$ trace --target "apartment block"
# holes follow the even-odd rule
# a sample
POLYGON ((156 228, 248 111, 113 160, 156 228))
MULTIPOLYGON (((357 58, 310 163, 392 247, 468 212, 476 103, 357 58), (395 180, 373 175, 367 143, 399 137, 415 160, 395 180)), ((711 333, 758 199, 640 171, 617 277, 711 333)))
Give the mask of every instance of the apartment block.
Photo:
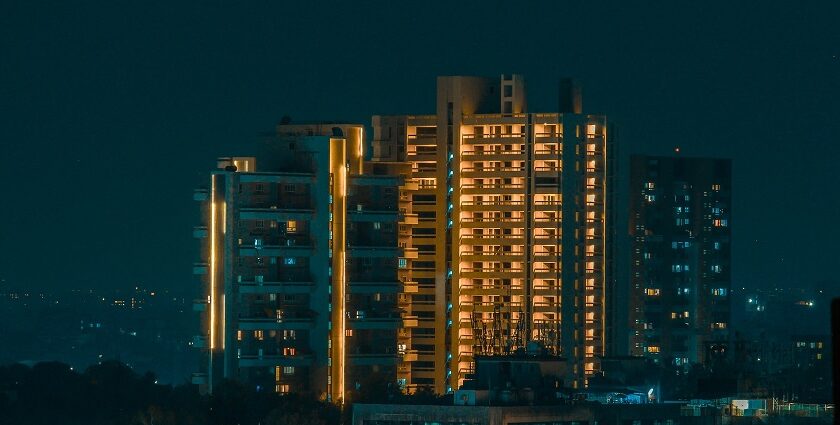
POLYGON ((632 296, 630 314, 632 354, 649 357, 659 362, 681 366, 703 362, 710 356, 726 350, 729 339, 731 308, 731 161, 723 159, 646 156, 633 156, 631 160, 630 185, 629 233, 631 240, 630 288, 632 296))
POLYGON ((400 264, 402 276, 411 283, 401 296, 405 315, 399 337, 401 359, 397 378, 409 391, 426 386, 440 393, 455 391, 472 372, 476 355, 504 355, 520 352, 528 343, 538 343, 551 355, 566 357, 569 366, 564 385, 581 388, 598 367, 598 357, 608 353, 611 313, 609 306, 613 285, 612 141, 605 116, 582 113, 579 89, 569 81, 560 82, 558 113, 536 113, 528 112, 524 79, 517 75, 504 75, 499 78, 467 77, 438 77, 435 115, 374 116, 373 165, 403 168, 405 183, 399 195, 418 222, 404 230, 409 233, 401 241, 414 255, 400 264))
POLYGON ((202 372, 195 375, 193 381, 210 391, 223 379, 234 379, 263 391, 308 393, 337 402, 351 398, 353 392, 374 378, 395 381, 398 362, 397 335, 403 321, 397 304, 403 289, 397 272, 404 252, 398 248, 400 221, 399 176, 377 175, 364 167, 364 126, 343 124, 279 125, 275 134, 262 143, 256 156, 221 158, 210 177, 209 188, 196 191, 195 199, 201 203, 202 223, 193 233, 202 241, 201 261, 193 267, 206 293, 195 308, 202 312, 203 332, 193 342, 206 354, 202 372))

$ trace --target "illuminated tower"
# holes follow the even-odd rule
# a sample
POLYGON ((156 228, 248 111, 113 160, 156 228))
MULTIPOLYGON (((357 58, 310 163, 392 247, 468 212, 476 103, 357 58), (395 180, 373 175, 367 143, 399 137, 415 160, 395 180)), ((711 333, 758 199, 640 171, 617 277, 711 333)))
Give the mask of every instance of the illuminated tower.
POLYGON ((395 381, 397 359, 396 336, 401 320, 397 307, 397 295, 402 289, 397 279, 398 245, 398 177, 363 173, 363 126, 326 123, 322 125, 279 125, 276 136, 266 140, 259 156, 220 158, 217 170, 212 173, 209 190, 197 190, 196 197, 202 204, 204 223, 194 231, 203 241, 202 257, 206 259, 194 267, 206 287, 206 297, 195 305, 202 313, 206 333, 193 341, 208 354, 204 372, 193 377, 210 391, 222 378, 235 379, 264 391, 309 393, 335 401, 345 400, 352 391, 373 378, 395 381))
POLYGON ((612 289, 611 151, 605 116, 582 114, 577 88, 566 80, 561 84, 560 113, 528 113, 523 78, 513 74, 498 78, 462 77, 438 77, 436 115, 374 117, 373 161, 411 165, 406 176, 413 190, 405 193, 418 220, 406 245, 417 250, 417 257, 406 262, 417 292, 404 293, 407 319, 399 341, 406 351, 397 375, 409 390, 428 386, 441 393, 456 390, 473 367, 473 354, 505 355, 537 340, 551 353, 568 358, 567 386, 582 387, 597 367, 597 357, 605 354, 608 313, 605 307, 612 289))
POLYGON ((655 361, 684 367, 705 360, 708 353, 719 352, 729 340, 731 270, 730 253, 731 215, 731 161, 724 159, 645 156, 632 156, 631 161, 629 234, 631 238, 631 354, 651 357, 655 361))

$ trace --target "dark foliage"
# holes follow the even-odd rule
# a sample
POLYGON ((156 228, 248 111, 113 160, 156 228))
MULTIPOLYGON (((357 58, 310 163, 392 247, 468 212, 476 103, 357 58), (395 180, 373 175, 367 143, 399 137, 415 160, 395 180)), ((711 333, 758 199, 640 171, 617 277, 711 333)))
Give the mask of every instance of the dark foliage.
POLYGON ((337 406, 296 395, 282 396, 272 393, 256 392, 234 382, 223 382, 211 396, 202 395, 191 385, 174 386, 156 384, 153 374, 139 375, 123 364, 116 362, 105 362, 80 373, 61 363, 40 363, 32 367, 17 365, 0 367, 0 424, 42 424, 139 425, 152 424, 161 425, 222 424, 226 425, 277 424, 308 424, 327 425, 341 423, 341 413, 337 406))

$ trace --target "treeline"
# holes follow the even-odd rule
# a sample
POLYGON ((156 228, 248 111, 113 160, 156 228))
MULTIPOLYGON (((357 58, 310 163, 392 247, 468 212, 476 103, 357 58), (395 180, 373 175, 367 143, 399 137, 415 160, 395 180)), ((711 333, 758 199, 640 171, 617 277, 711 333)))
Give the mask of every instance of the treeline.
POLYGON ((306 424, 327 425, 342 423, 342 412, 336 405, 296 395, 281 396, 270 392, 257 392, 234 382, 224 382, 217 387, 212 396, 201 395, 195 386, 187 384, 176 386, 156 384, 154 374, 140 375, 120 362, 103 362, 80 373, 61 363, 39 363, 32 367, 18 364, 0 367, 0 424, 102 425, 188 425, 192 424, 247 425, 255 424, 267 425, 306 424))
MULTIPOLYGON (((205 425, 336 425, 350 422, 352 408, 349 404, 342 410, 336 405, 303 395, 293 394, 281 396, 272 392, 260 391, 233 381, 224 381, 215 388, 212 395, 201 395, 195 385, 159 385, 151 372, 141 375, 120 362, 108 361, 90 367, 83 372, 75 371, 66 364, 55 362, 39 363, 31 367, 20 364, 0 366, 0 425, 48 424, 53 425, 205 425)), ((411 395, 404 394, 383 375, 371 374, 351 392, 352 401, 363 403, 452 404, 451 397, 433 395, 432 391, 419 391, 411 395)))

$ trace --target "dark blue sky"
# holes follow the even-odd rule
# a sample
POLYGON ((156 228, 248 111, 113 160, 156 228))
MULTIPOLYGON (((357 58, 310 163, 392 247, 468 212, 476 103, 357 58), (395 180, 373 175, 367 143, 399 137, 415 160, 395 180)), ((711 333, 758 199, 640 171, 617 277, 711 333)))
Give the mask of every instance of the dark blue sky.
POLYGON ((284 113, 298 120, 330 119, 369 123, 370 115, 433 112, 435 75, 523 73, 528 81, 530 110, 554 111, 558 76, 575 76, 584 84, 584 110, 604 113, 620 127, 622 153, 668 154, 678 144, 686 155, 731 157, 734 161, 734 286, 796 285, 835 279, 840 237, 840 179, 836 171, 840 150, 840 30, 836 29, 840 6, 836 1, 795 2, 679 2, 639 6, 598 3, 583 7, 564 2, 529 2, 529 7, 479 1, 452 8, 447 2, 353 2, 315 5, 250 2, 248 7, 221 2, 114 2, 7 3, 0 8, 0 127, 3 197, 0 213, 0 278, 11 286, 40 288, 149 286, 194 289, 190 270, 196 246, 190 235, 199 213, 190 196, 219 156, 247 152, 259 132, 269 131, 284 113))

